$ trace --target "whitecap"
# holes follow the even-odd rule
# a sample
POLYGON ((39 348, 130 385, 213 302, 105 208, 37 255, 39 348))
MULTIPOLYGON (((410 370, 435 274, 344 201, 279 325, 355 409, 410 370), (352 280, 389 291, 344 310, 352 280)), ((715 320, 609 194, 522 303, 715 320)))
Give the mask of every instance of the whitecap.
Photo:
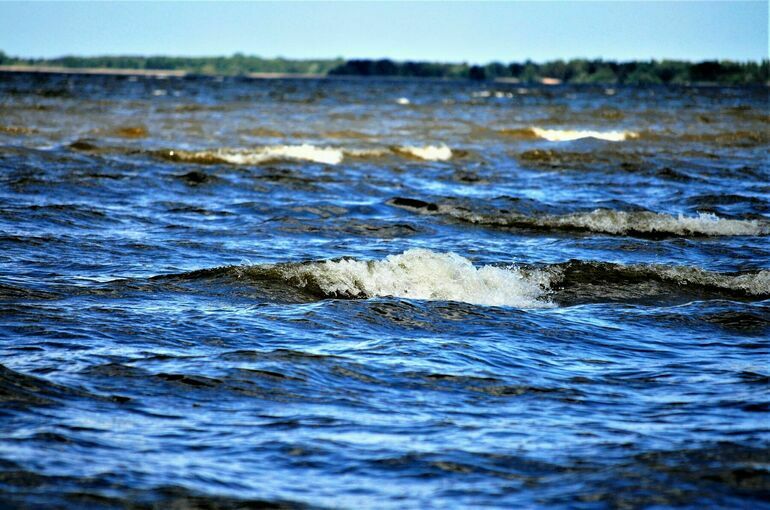
POLYGON ((267 146, 252 150, 231 150, 221 149, 215 152, 215 156, 226 162, 234 164, 258 164, 271 161, 286 160, 300 160, 333 165, 338 164, 343 160, 343 150, 331 147, 318 147, 308 144, 300 145, 283 145, 267 146))
POLYGON ((536 136, 552 142, 568 141, 572 141, 585 138, 593 138, 607 141, 618 142, 638 138, 640 134, 630 131, 606 131, 584 130, 572 130, 546 129, 532 126, 531 130, 536 136))
POLYGON ((673 215, 643 211, 636 211, 630 212, 605 209, 598 209, 585 213, 575 213, 562 216, 551 216, 543 218, 540 223, 547 226, 574 227, 596 232, 615 234, 623 234, 631 232, 656 233, 664 233, 680 235, 726 236, 759 235, 767 233, 765 227, 756 220, 736 220, 721 218, 711 213, 700 213, 696 216, 673 215))
POLYGON ((531 271, 525 275, 517 269, 488 266, 475 267, 471 261, 454 253, 440 253, 425 249, 411 249, 401 254, 389 256, 382 260, 366 261, 347 259, 286 266, 280 269, 286 279, 301 287, 310 286, 317 287, 326 295, 332 297, 352 297, 369 298, 381 296, 391 296, 422 300, 457 301, 480 305, 521 307, 526 308, 554 306, 545 299, 548 277, 545 272, 531 271))
POLYGON ((397 148, 397 152, 401 152, 423 160, 436 161, 445 161, 451 159, 452 155, 452 150, 444 144, 439 145, 415 146, 402 146, 397 148))

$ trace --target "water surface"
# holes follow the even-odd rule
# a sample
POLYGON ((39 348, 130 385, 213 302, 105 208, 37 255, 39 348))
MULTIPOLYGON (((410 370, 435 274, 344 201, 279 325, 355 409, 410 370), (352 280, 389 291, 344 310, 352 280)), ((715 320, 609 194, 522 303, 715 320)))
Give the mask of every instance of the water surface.
POLYGON ((473 82, 113 77, 8 73, 0 76, 0 499, 11 508, 237 507, 428 508, 661 508, 760 508, 770 495, 769 359, 770 336, 770 178, 767 89, 738 88, 529 87, 473 82))

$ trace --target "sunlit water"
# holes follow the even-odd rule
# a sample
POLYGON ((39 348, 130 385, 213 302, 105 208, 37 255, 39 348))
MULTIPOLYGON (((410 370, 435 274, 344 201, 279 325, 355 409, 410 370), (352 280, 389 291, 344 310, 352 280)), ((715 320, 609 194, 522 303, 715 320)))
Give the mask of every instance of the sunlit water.
POLYGON ((767 89, 546 87, 432 81, 175 79, 2 74, 0 86, 0 500, 11 507, 119 508, 137 506, 214 508, 266 504, 342 508, 546 507, 565 508, 705 507, 760 508, 770 493, 769 347, 770 329, 770 179, 767 89))

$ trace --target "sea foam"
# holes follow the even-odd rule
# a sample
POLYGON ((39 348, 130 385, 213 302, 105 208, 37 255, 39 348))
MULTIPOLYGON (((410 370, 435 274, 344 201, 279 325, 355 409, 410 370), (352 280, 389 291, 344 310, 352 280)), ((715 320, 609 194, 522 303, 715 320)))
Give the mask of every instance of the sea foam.
POLYGON ((316 287, 329 297, 366 298, 381 296, 391 296, 422 300, 459 301, 478 305, 519 307, 526 308, 554 306, 544 298, 548 284, 548 277, 542 272, 529 272, 526 276, 517 269, 491 266, 475 267, 470 260, 453 253, 440 253, 425 249, 411 249, 401 254, 389 256, 379 261, 363 261, 347 259, 281 267, 284 278, 300 287, 316 287))
POLYGON ((451 159, 452 155, 452 151, 448 146, 441 144, 442 145, 412 146, 404 146, 398 147, 397 151, 420 159, 432 161, 445 161, 451 159))
POLYGON ((536 136, 552 142, 572 141, 585 138, 593 138, 608 141, 617 142, 640 137, 638 133, 629 131, 606 131, 584 130, 572 130, 546 129, 534 127, 530 129, 536 136))
POLYGON ((223 161, 234 164, 258 164, 271 161, 284 160, 301 160, 334 165, 340 163, 343 159, 343 151, 339 149, 330 147, 318 147, 308 144, 300 145, 284 145, 268 146, 249 151, 229 151, 221 150, 216 153, 223 161))
POLYGON ((235 165, 255 165, 279 161, 305 161, 333 165, 341 163, 345 157, 358 159, 377 158, 389 155, 398 155, 430 161, 446 161, 452 158, 453 154, 451 149, 444 144, 438 145, 414 146, 396 146, 388 148, 357 148, 335 147, 320 147, 309 144, 299 145, 273 145, 247 149, 240 149, 222 148, 210 150, 193 151, 183 150, 170 150, 158 151, 158 155, 168 160, 204 164, 227 163, 235 165))
POLYGON ((566 227, 579 228, 595 232, 613 234, 623 234, 632 232, 649 233, 664 233, 678 235, 726 236, 759 235, 767 233, 765 228, 756 220, 736 220, 721 218, 711 213, 700 213, 696 216, 687 217, 681 214, 674 216, 666 214, 643 211, 618 211, 607 209, 597 209, 586 213, 575 213, 562 216, 548 216, 538 220, 543 226, 566 227))

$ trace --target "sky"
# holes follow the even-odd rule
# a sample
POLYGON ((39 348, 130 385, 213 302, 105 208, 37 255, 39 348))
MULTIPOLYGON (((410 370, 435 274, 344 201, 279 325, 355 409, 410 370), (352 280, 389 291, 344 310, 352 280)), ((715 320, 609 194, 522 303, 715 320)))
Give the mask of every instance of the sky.
POLYGON ((0 50, 10 55, 26 57, 50 57, 66 55, 109 55, 126 54, 204 56, 229 55, 238 52, 266 57, 309 58, 382 58, 482 63, 586 57, 619 60, 662 58, 694 60, 714 59, 753 60, 768 58, 768 1, 574 1, 446 2, 259 2, 255 3, 173 2, 0 2, 0 50))

